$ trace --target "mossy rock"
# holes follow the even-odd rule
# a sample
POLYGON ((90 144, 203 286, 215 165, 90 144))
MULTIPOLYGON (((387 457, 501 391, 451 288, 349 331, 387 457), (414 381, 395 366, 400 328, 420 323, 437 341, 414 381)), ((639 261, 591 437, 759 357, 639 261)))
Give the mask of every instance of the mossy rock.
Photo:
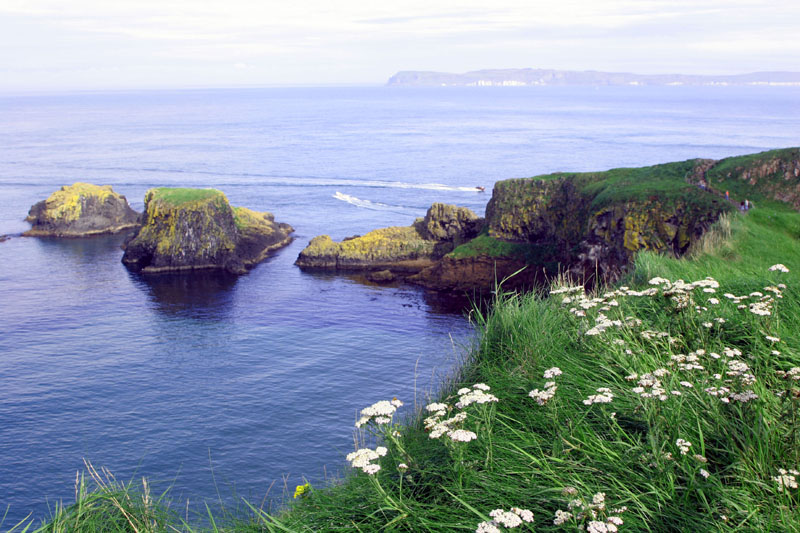
POLYGON ((314 237, 298 257, 296 264, 303 268, 331 270, 366 271, 390 270, 394 272, 418 272, 453 249, 458 243, 472 239, 483 225, 483 220, 469 209, 446 204, 435 203, 428 210, 425 217, 417 220, 410 226, 397 226, 374 230, 362 236, 351 237, 337 243, 327 235, 314 237))
POLYGON ((111 185, 99 186, 87 183, 77 182, 70 186, 65 186, 52 194, 46 199, 32 206, 26 219, 33 227, 22 235, 32 236, 81 237, 99 234, 114 233, 135 227, 139 220, 139 214, 130 207, 125 197, 113 191, 111 185))
POLYGON ((145 198, 145 211, 143 224, 135 236, 126 243, 123 262, 131 268, 145 272, 158 272, 203 269, 221 269, 236 273, 242 273, 265 258, 268 253, 291 242, 290 234, 293 230, 289 225, 276 223, 271 213, 260 213, 244 208, 232 208, 222 191, 211 189, 157 188, 147 191, 145 198))

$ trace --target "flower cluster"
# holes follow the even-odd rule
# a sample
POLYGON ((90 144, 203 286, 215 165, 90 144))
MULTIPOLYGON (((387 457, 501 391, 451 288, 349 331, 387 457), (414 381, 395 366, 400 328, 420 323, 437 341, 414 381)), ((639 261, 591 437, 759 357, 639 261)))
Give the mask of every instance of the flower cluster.
MULTIPOLYGON (((530 391, 528 395, 536 401, 538 405, 544 406, 549 400, 553 398, 557 389, 556 381, 549 381, 545 383, 544 390, 534 389, 530 391)), ((559 367, 552 367, 544 372, 543 377, 546 379, 552 379, 563 374, 559 367)))
POLYGON ((684 439, 680 438, 679 437, 676 441, 676 446, 679 448, 681 455, 687 455, 692 444, 692 443, 684 439))
POLYGON ((769 267, 769 271, 777 271, 785 273, 789 273, 789 269, 785 266, 784 265, 779 263, 780 264, 771 265, 773 266, 769 267))
POLYGON ((582 401, 586 405, 591 405, 595 403, 609 403, 613 400, 614 396, 609 388, 602 387, 595 390, 598 394, 594 395, 590 395, 587 399, 582 401))
POLYGON ((363 448, 351 453, 347 455, 347 459, 353 468, 358 468, 367 474, 372 475, 376 473, 382 468, 379 465, 372 462, 386 455, 388 451, 385 447, 379 446, 374 450, 367 448, 363 448))
POLYGON ((476 529, 476 533, 501 533, 499 527, 502 526, 509 529, 518 527, 524 522, 530 523, 533 522, 534 516, 530 510, 513 507, 508 511, 501 509, 496 509, 488 513, 494 520, 481 522, 476 529))
POLYGON ((454 405, 459 409, 461 409, 473 403, 482 404, 492 402, 497 402, 498 398, 487 392, 491 389, 489 386, 482 383, 477 383, 470 388, 468 387, 462 388, 457 391, 459 398, 458 402, 454 405))
POLYGON ((608 511, 606 505, 606 493, 600 492, 593 495, 591 503, 581 499, 574 499, 569 502, 567 511, 557 510, 553 521, 553 525, 562 525, 573 520, 579 522, 588 521, 585 526, 586 531, 595 533, 618 532, 618 527, 624 523, 620 515, 628 510, 626 506, 608 511))
POLYGON ((359 428, 371 421, 379 425, 383 425, 391 423, 393 416, 397 409, 403 405, 403 402, 394 397, 391 401, 384 400, 377 402, 372 405, 361 410, 361 417, 354 425, 359 428))
POLYGON ((795 469, 784 469, 782 468, 778 470, 779 474, 778 476, 773 476, 772 479, 777 483, 779 492, 789 489, 797 489, 798 487, 797 476, 800 476, 800 472, 795 469))

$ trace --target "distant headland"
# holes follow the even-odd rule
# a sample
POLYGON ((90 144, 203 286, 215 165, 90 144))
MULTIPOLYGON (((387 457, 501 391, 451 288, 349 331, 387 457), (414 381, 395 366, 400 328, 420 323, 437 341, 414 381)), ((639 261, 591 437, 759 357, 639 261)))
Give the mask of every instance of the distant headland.
POLYGON ((800 86, 800 72, 761 72, 733 75, 700 75, 670 74, 648 75, 629 73, 619 73, 596 71, 576 71, 526 68, 524 69, 494 69, 480 70, 463 73, 452 73, 429 71, 400 71, 388 79, 387 86, 564 86, 579 85, 650 86, 800 86))

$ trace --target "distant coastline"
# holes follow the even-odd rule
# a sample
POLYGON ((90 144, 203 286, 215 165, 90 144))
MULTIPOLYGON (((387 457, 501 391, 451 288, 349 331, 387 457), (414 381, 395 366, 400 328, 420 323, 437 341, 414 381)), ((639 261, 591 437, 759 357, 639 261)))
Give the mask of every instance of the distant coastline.
POLYGON ((733 75, 697 75, 675 74, 646 75, 631 73, 619 73, 596 71, 576 71, 526 68, 524 69, 491 69, 474 71, 463 73, 452 73, 429 71, 399 71, 388 79, 387 86, 560 86, 583 85, 647 86, 800 86, 800 72, 761 72, 733 75))

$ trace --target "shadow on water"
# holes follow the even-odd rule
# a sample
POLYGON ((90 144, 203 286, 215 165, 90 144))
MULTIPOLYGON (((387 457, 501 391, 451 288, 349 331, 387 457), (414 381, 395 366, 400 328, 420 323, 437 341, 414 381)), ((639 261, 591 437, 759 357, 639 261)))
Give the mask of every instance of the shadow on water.
POLYGON ((35 240, 42 249, 49 254, 56 252, 63 258, 74 260, 77 264, 96 263, 100 260, 105 260, 112 256, 117 256, 121 260, 122 254, 121 246, 129 234, 129 231, 116 234, 73 238, 47 237, 22 237, 35 240))
POLYGON ((169 316, 217 320, 229 317, 232 312, 234 294, 238 276, 224 272, 214 271, 196 271, 180 273, 143 274, 129 271, 129 275, 134 285, 146 292, 155 309, 169 316))
MULTIPOLYGON (((412 291, 420 295, 429 312, 440 315, 453 315, 466 316, 473 310, 476 304, 480 308, 485 310, 488 306, 488 299, 491 295, 482 294, 476 291, 469 292, 463 291, 439 291, 423 288, 417 285, 400 280, 388 282, 377 282, 369 280, 364 273, 344 272, 332 272, 308 270, 302 270, 303 274, 321 281, 333 281, 341 278, 345 278, 354 283, 379 290, 392 289, 399 289, 405 291, 412 291)), ((414 305, 409 303, 404 305, 414 305)))

